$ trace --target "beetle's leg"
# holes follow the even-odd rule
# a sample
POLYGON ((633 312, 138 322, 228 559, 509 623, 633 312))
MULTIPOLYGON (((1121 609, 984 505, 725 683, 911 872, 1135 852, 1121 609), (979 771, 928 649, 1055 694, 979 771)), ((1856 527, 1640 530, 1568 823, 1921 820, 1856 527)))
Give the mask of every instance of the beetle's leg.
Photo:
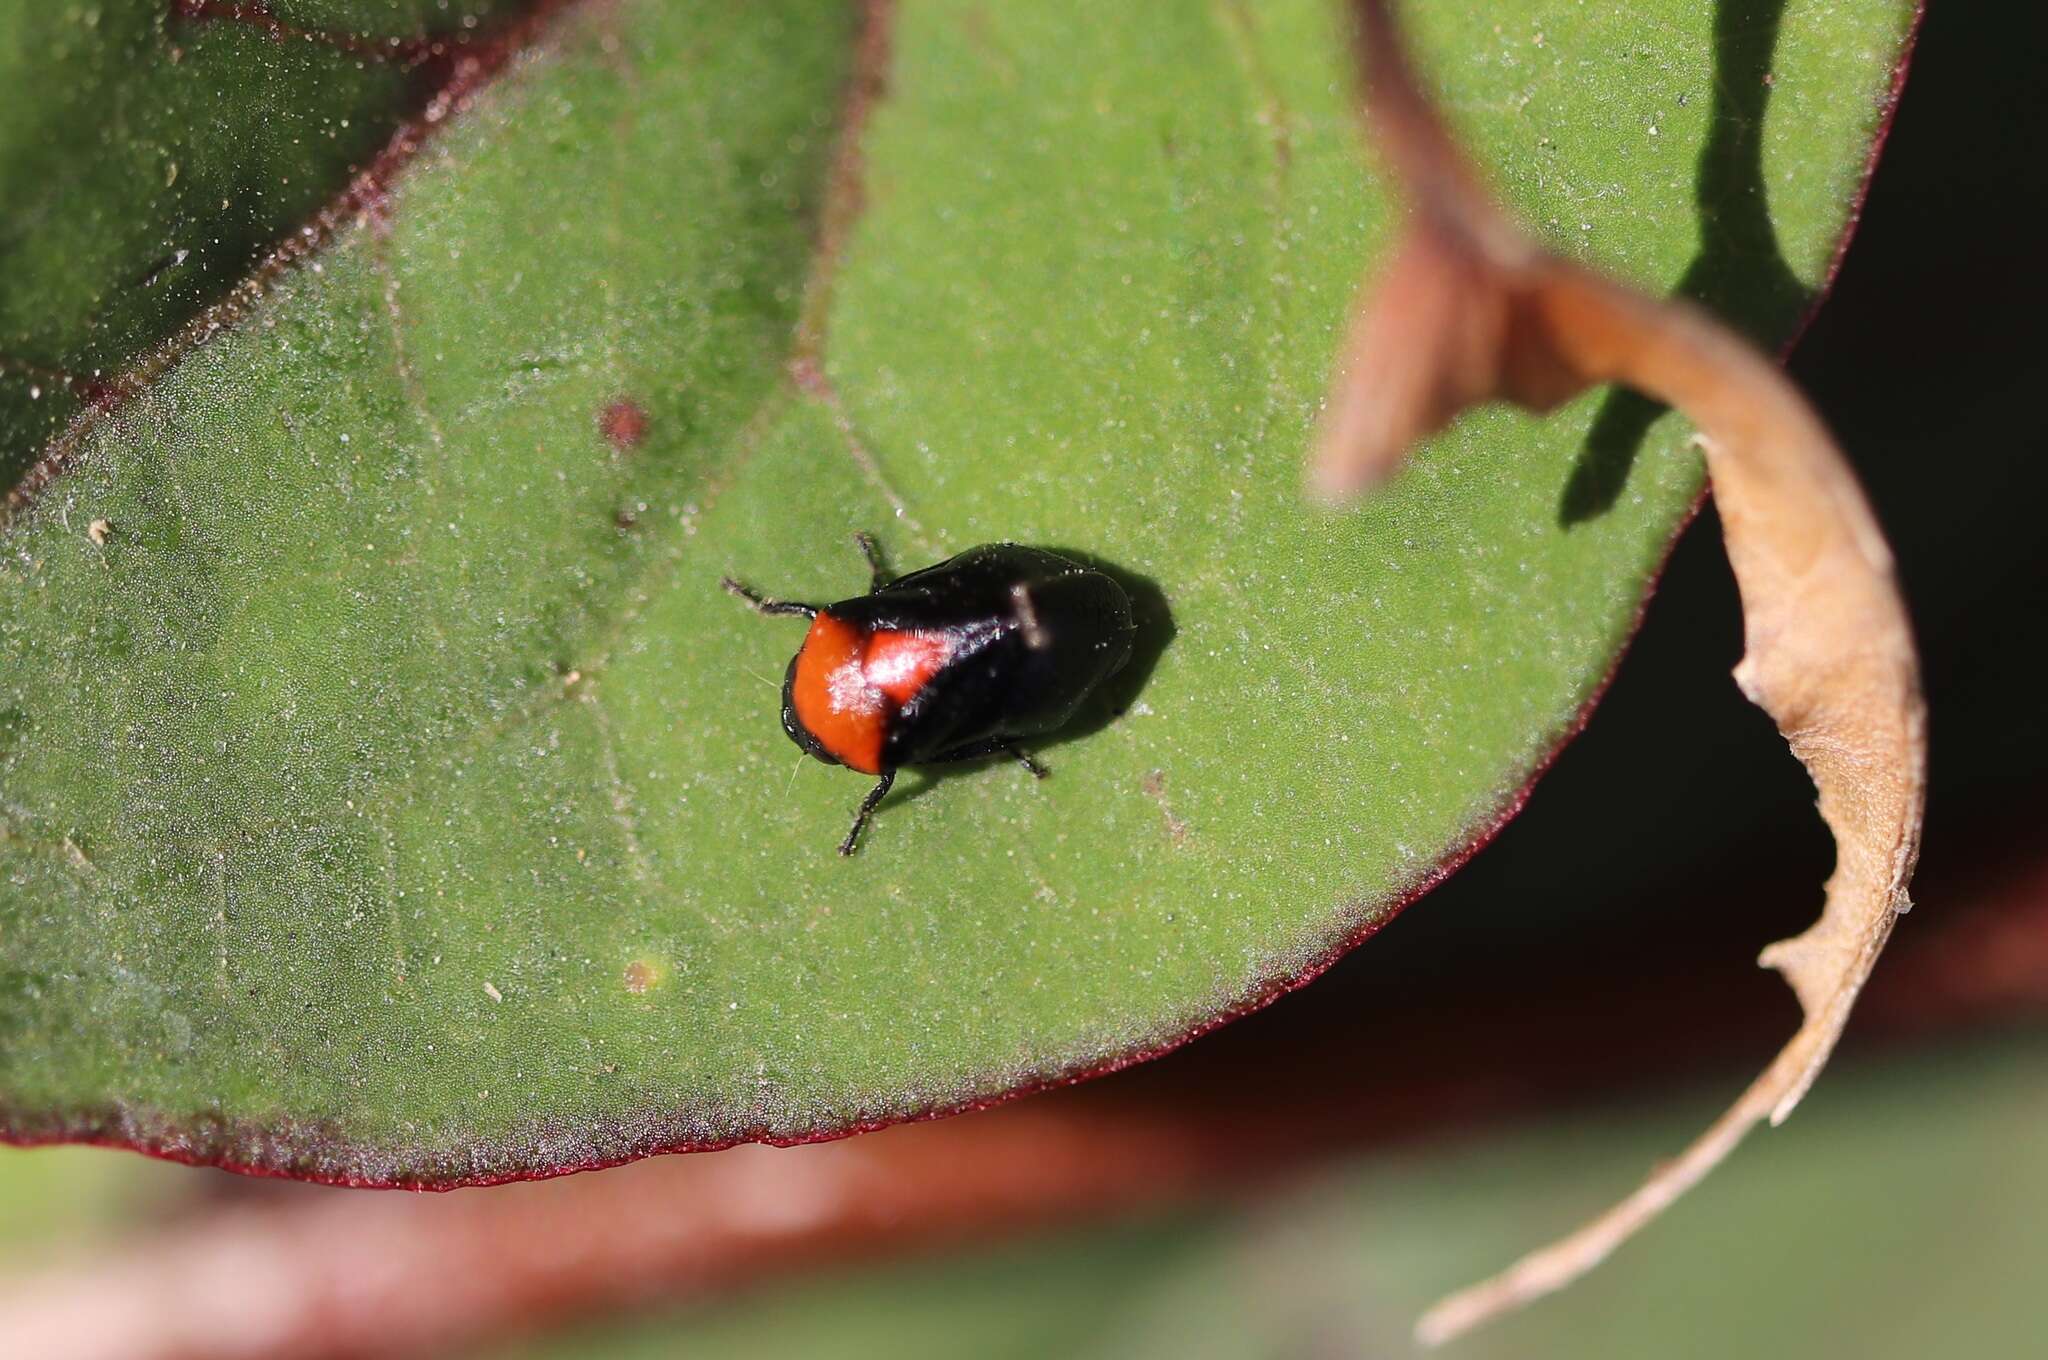
POLYGON ((895 770, 890 770, 881 775, 877 783, 864 798, 857 811, 853 824, 838 849, 841 856, 849 856, 854 853, 859 835, 875 809, 891 788, 895 777, 895 770))
POLYGON ((892 578, 886 569, 880 548, 874 536, 864 531, 856 531, 854 539, 871 568, 871 590, 879 590, 888 584, 892 578))
POLYGON ((730 577, 721 578, 721 585, 728 592, 746 601, 756 612, 766 615, 799 615, 809 618, 815 618, 819 607, 807 603, 779 600, 765 597, 752 588, 730 577))
POLYGON ((1002 749, 1013 757, 1036 779, 1046 779, 1049 775, 1049 770, 1027 753, 1013 745, 1005 745, 1002 749))

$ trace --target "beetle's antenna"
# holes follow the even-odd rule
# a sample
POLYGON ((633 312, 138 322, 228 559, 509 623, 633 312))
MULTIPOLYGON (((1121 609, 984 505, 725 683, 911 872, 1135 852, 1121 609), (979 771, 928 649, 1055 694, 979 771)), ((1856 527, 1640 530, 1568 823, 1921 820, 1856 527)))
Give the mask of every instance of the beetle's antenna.
POLYGON ((764 677, 749 667, 746 670, 749 675, 772 688, 780 688, 777 682, 768 677, 764 677))
POLYGON ((792 770, 791 776, 785 789, 785 800, 789 797, 793 789, 795 779, 803 767, 806 753, 800 751, 798 759, 792 770))
POLYGON ((755 611, 764 615, 799 615, 809 618, 815 618, 820 608, 812 604, 768 598, 752 588, 730 577, 723 577, 720 584, 726 591, 748 602, 755 611))
POLYGON ((873 535, 865 531, 857 531, 854 535, 854 540, 871 568, 871 590, 878 591, 890 583, 891 579, 877 541, 873 535))

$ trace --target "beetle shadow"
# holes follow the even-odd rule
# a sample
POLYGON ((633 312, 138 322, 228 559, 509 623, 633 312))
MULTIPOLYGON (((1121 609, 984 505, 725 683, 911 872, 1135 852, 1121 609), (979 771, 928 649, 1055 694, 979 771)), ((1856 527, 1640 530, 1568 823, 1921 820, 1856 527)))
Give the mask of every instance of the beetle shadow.
MULTIPOLYGON (((1130 657, 1122 668, 1091 694, 1067 725, 1055 733, 1023 743, 1020 748, 1034 757, 1102 731, 1133 706, 1149 681, 1162 655, 1178 633, 1164 590, 1157 581, 1088 552, 1057 545, 1043 545, 1050 551, 1116 580, 1130 600, 1135 631, 1130 657)), ((917 780, 894 791, 885 804, 908 803, 934 789, 944 780, 984 770, 993 765, 1015 765, 1013 758, 998 754, 948 764, 919 766, 903 772, 917 780)), ((1048 759, 1050 774, 1057 779, 1057 766, 1048 759)))
MULTIPOLYGON (((1785 261, 1770 210, 1763 163, 1763 133, 1772 84, 1771 71, 1785 0, 1720 0, 1715 12, 1713 39, 1713 91, 1707 138, 1695 166, 1694 187, 1700 234, 1698 249, 1674 291, 1750 335, 1785 334, 1811 304, 1814 294, 1785 261)), ((1558 522, 1567 528, 1603 515, 1617 503, 1650 428, 1669 408, 1633 390, 1615 388, 1602 401, 1559 499, 1558 522)))

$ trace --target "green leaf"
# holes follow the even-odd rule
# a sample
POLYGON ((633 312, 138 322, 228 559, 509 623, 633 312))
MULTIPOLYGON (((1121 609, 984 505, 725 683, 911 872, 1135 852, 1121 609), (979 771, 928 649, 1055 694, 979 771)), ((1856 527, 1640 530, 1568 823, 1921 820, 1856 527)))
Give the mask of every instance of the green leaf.
POLYGON ((271 244, 311 218, 355 169, 369 161, 420 101, 426 68, 365 58, 380 38, 478 34, 504 0, 334 0, 278 4, 280 20, 334 27, 329 41, 280 37, 259 23, 189 15, 190 0, 120 0, 110 4, 20 4, 0 8, 0 402, 0 485, 11 486, 34 456, 92 398, 131 376, 134 364, 245 279, 271 244))
MULTIPOLYGON (((1355 517, 1315 513, 1299 497, 1299 462, 1354 283, 1392 227, 1352 123, 1336 8, 1321 2, 1153 7, 1111 24, 1083 5, 907 5, 894 17, 887 87, 858 132, 859 161, 834 157, 856 79, 857 21, 842 5, 683 6, 648 1, 571 8, 310 264, 76 436, 71 465, 7 529, 0 594, 0 1102, 13 1137, 111 1136, 184 1156, 352 1181, 440 1184, 546 1172, 673 1147, 817 1136, 969 1102, 1129 1060, 1272 995, 1378 925, 1508 812, 1606 676, 1700 477, 1676 423, 1584 402, 1545 422, 1493 413, 1440 439, 1395 491, 1355 517), (848 535, 870 527, 905 568, 996 538, 1074 548, 1157 586, 1146 673, 1125 714, 1048 749, 1042 786, 1001 765, 902 781, 850 862, 831 853, 864 784, 799 757, 778 731, 775 684, 801 630, 752 616, 716 588, 725 572, 795 598, 842 598, 865 580, 848 535), (858 218, 827 210, 835 167, 861 175, 858 218)), ((1845 230, 1912 6, 1904 0, 1793 4, 1770 43, 1777 3, 1597 7, 1526 0, 1479 16, 1418 6, 1422 46, 1456 113, 1517 204, 1563 247, 1665 286, 1686 285, 1770 337, 1788 330, 1845 230)))

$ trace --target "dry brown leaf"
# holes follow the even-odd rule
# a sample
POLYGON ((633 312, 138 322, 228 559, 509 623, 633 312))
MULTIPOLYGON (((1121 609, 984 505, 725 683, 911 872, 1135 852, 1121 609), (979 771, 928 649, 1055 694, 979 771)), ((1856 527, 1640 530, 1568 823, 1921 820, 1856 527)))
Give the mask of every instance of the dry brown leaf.
POLYGON ((1839 854, 1820 918, 1807 932, 1764 949, 1759 962, 1784 974, 1805 1012, 1801 1028, 1733 1106, 1675 1160, 1659 1167, 1634 1194, 1564 1239, 1436 1305, 1417 1325, 1418 1338, 1433 1345, 1571 1282, 1708 1173, 1759 1120, 1783 1121, 1823 1067, 1907 897, 1919 843, 1925 780, 1925 714, 1913 641, 1887 546, 1856 480, 1823 424, 1774 362, 1697 307, 1648 296, 1548 253, 1497 208, 1412 77, 1385 0, 1358 0, 1359 58, 1375 142, 1411 202, 1412 218, 1386 279, 1361 302, 1330 401, 1311 476, 1324 495, 1346 499, 1392 474, 1414 444, 1478 401, 1506 400, 1541 411, 1595 384, 1622 383, 1674 406, 1696 424, 1745 614, 1745 656, 1734 675, 1747 697, 1770 714, 1813 779, 1839 854))

